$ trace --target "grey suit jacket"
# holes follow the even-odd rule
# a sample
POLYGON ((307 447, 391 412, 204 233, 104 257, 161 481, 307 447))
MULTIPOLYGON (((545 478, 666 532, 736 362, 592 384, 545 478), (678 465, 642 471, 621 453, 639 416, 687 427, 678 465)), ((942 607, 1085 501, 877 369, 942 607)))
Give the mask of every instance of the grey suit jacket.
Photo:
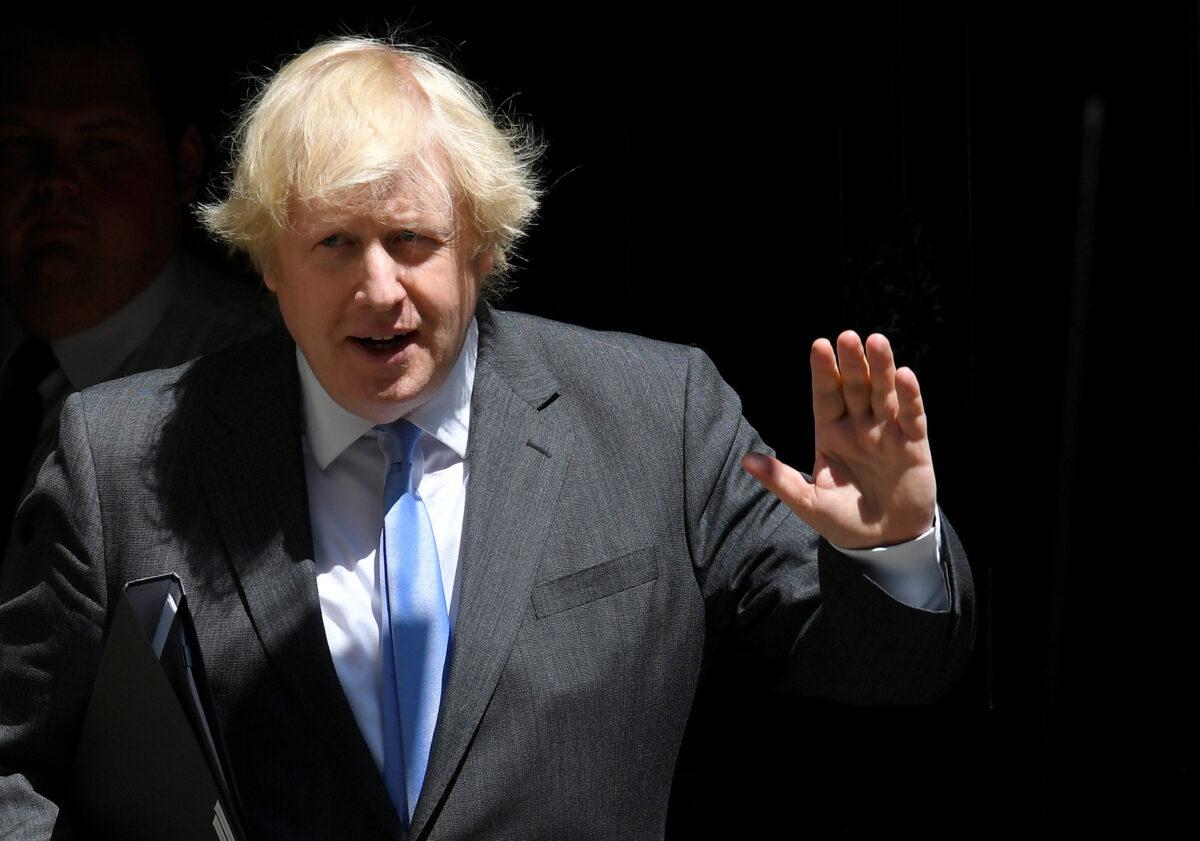
MULTIPOLYGON (((972 636, 972 589, 963 551, 947 525, 943 545, 953 610, 939 614, 910 609, 886 596, 742 471, 738 459, 748 449, 767 450, 741 415, 739 401, 700 351, 623 335, 598 333, 480 306, 480 343, 467 456, 471 469, 460 564, 461 590, 452 659, 430 763, 410 832, 413 838, 656 838, 662 835, 673 767, 705 656, 741 657, 765 681, 815 695, 863 703, 927 701, 946 687, 965 660, 972 636)), ((116 593, 126 580, 173 569, 186 586, 252 835, 255 839, 395 839, 404 833, 339 685, 319 611, 302 460, 297 374, 290 340, 274 337, 243 344, 183 367, 109 383, 69 398, 62 416, 60 444, 18 517, 21 543, 0 580, 0 794, 0 837, 48 838, 116 593)))

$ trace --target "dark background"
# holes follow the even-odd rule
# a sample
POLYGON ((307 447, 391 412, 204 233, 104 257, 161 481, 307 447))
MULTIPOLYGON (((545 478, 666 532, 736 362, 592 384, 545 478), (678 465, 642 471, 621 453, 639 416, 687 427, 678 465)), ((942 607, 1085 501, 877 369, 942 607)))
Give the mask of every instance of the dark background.
POLYGON ((1197 296, 1197 165, 1200 161, 1197 3, 980 4, 894 1, 837 4, 788 14, 740 3, 710 13, 580 4, 536 14, 516 6, 466 13, 423 2, 383 16, 378 5, 343 3, 325 19, 284 9, 223 17, 217 10, 161 18, 164 40, 176 44, 219 172, 219 139, 250 87, 246 74, 265 72, 324 35, 407 26, 408 37, 445 53, 510 113, 529 119, 549 145, 542 168, 549 191, 504 305, 593 327, 625 330, 704 347, 743 398, 747 416, 788 461, 812 465, 806 350, 814 337, 884 330, 924 384, 942 504, 969 549, 983 608, 972 668, 946 700, 924 709, 852 709, 781 696, 744 684, 733 665, 715 663, 695 708, 673 795, 669 837, 854 836, 903 828, 960 837, 1035 827, 1166 828, 1196 791, 1191 645, 1200 477, 1197 296))

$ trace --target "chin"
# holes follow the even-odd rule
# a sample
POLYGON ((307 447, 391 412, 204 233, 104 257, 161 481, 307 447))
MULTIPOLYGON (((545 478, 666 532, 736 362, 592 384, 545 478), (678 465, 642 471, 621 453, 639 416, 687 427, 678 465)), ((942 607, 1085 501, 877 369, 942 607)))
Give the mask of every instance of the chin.
POLYGON ((356 408, 350 411, 355 414, 376 424, 384 424, 393 422, 403 417, 423 401, 418 395, 390 393, 381 393, 356 401, 356 408))
POLYGON ((328 391, 340 405, 352 414, 376 424, 390 423, 404 416, 429 398, 436 388, 433 378, 409 367, 401 376, 374 378, 369 376, 352 378, 344 376, 337 381, 337 393, 328 391))

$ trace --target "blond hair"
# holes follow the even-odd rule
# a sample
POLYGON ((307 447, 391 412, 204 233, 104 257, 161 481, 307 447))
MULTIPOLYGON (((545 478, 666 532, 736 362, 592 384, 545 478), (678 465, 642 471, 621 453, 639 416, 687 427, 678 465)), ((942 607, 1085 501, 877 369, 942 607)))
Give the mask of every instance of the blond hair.
POLYGON ((277 235, 288 228, 293 203, 359 203, 364 193, 380 204, 399 181, 416 182, 441 193, 463 218, 458 225, 474 237, 477 253, 491 251, 495 275, 505 274, 515 244, 524 234, 537 209, 540 192, 533 166, 541 146, 523 127, 493 111, 481 91, 431 53, 414 47, 365 37, 342 37, 319 44, 288 61, 246 106, 233 134, 233 163, 225 200, 199 206, 198 214, 205 227, 234 251, 247 253, 258 272, 269 270, 277 235))

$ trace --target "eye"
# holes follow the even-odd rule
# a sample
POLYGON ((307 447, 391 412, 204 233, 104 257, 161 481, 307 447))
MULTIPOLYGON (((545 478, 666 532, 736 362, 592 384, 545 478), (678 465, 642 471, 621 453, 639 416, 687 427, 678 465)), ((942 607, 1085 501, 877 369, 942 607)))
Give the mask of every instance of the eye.
POLYGON ((7 163, 23 163, 31 161, 39 154, 45 145, 36 138, 29 135, 9 135, 0 137, 0 161, 7 163))
POLYGON ((445 244, 445 238, 439 231, 428 229, 396 229, 392 235, 392 242, 410 249, 416 249, 422 252, 431 252, 440 248, 445 244))
POLYGON ((391 236, 389 247, 396 259, 409 264, 420 263, 436 254, 441 249, 441 241, 432 232, 409 229, 395 229, 391 236))
POLYGON ((323 247, 334 248, 344 245, 348 242, 348 238, 343 234, 337 233, 339 234, 332 234, 319 241, 318 245, 323 247))
POLYGON ((86 152, 100 153, 113 151, 122 147, 123 143, 119 140, 108 137, 95 136, 87 138, 83 143, 83 147, 86 152))

